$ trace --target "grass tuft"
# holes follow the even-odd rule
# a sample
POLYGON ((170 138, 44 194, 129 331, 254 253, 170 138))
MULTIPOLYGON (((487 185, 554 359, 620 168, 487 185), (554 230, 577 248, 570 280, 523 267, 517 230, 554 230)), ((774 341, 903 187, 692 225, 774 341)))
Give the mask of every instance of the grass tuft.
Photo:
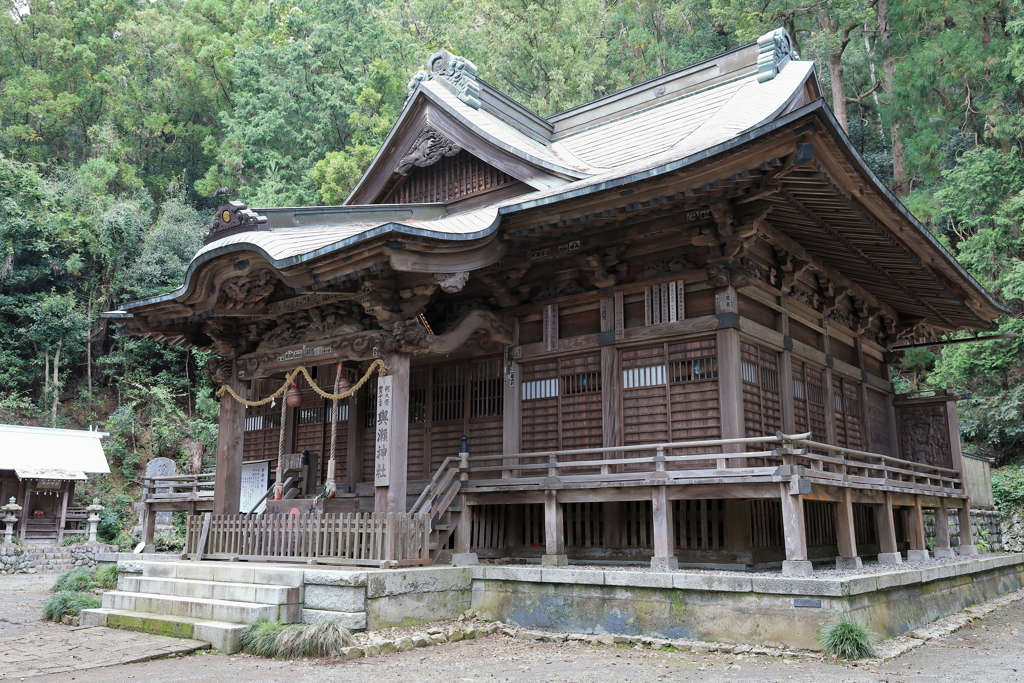
POLYGON ((285 627, 285 625, 270 621, 265 618, 260 618, 247 625, 240 635, 240 647, 247 653, 270 658, 275 656, 275 642, 278 635, 285 627))
POLYGON ((56 594, 47 599, 43 607, 43 618, 53 621, 60 621, 65 614, 72 617, 78 616, 82 609, 99 608, 102 602, 93 596, 78 592, 68 591, 56 594))
POLYGON ((116 565, 112 565, 95 570, 96 583, 100 588, 109 590, 116 588, 118 579, 118 570, 116 565))
POLYGON ((241 647, 245 652, 263 657, 289 659, 308 657, 322 657, 340 655, 342 649, 353 643, 351 633, 337 622, 331 621, 314 624, 282 624, 260 619, 248 625, 241 635, 241 647))
POLYGON ((92 570, 86 567, 77 567, 61 574, 51 588, 51 592, 57 593, 70 591, 77 592, 84 591, 94 587, 95 583, 92 570))
POLYGON ((876 639, 876 634, 866 627, 855 621, 845 618, 824 628, 818 634, 818 641, 826 653, 842 659, 861 659, 869 657, 873 652, 873 644, 876 639))

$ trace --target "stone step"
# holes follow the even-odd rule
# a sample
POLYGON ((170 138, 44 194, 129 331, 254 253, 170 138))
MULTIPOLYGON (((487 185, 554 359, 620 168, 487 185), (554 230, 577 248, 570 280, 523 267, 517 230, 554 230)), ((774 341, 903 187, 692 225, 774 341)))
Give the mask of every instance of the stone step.
POLYGON ((119 590, 103 593, 102 606, 109 609, 178 617, 189 617, 202 620, 246 624, 262 617, 272 621, 287 623, 295 623, 301 619, 301 603, 285 605, 276 605, 214 599, 185 597, 128 592, 119 590))
POLYGON ((228 654, 232 654, 239 651, 239 636, 245 628, 244 624, 202 620, 188 617, 163 615, 105 608, 82 610, 80 614, 80 626, 103 626, 180 638, 193 639, 209 643, 214 648, 228 654))
POLYGON ((144 577, 188 579, 192 580, 255 584, 274 586, 299 587, 303 585, 304 570, 247 563, 224 562, 216 563, 202 563, 186 561, 178 562, 142 562, 142 573, 144 577))
POLYGON ((237 583, 173 578, 138 576, 124 576, 118 590, 133 593, 219 600, 272 605, 287 605, 301 602, 299 587, 264 585, 249 583, 237 583))

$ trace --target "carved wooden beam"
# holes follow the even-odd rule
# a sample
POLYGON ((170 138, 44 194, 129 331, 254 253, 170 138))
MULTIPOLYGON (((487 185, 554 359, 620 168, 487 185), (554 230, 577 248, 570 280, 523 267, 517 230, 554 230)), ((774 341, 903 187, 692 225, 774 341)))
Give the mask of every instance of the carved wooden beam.
POLYGON ((491 312, 475 309, 464 314, 447 332, 440 335, 432 335, 416 320, 396 322, 393 326, 391 340, 385 343, 384 350, 388 352, 423 353, 437 355, 444 355, 454 352, 466 343, 473 335, 480 334, 487 340, 506 345, 512 344, 512 329, 491 312))

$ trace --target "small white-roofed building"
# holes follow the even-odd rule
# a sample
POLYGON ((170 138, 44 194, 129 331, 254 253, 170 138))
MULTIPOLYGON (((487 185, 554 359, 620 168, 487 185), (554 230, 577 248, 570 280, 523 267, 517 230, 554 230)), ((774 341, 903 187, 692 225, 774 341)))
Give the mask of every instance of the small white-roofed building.
POLYGON ((28 543, 59 543, 68 533, 85 533, 83 528, 86 517, 84 506, 80 509, 74 505, 75 484, 87 480, 87 474, 111 472, 100 441, 105 432, 45 428, 9 425, 0 425, 0 500, 7 502, 12 497, 24 509, 19 513, 18 536, 28 543))

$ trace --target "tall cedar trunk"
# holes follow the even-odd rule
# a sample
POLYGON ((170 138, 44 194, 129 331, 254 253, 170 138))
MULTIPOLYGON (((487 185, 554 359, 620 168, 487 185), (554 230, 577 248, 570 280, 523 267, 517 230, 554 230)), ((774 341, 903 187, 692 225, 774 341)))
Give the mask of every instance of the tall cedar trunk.
POLYGON ((51 428, 57 428, 57 410, 59 399, 59 364, 63 335, 61 335, 54 357, 53 372, 53 397, 51 417, 51 428))
POLYGON ((92 314, 93 302, 90 294, 88 305, 88 310, 89 328, 87 332, 87 342, 86 346, 87 352, 87 389, 90 399, 93 393, 92 368, 92 351, 93 331, 92 314))
MULTIPOLYGON (((884 86, 889 105, 892 106, 895 68, 895 61, 891 26, 888 18, 889 0, 879 0, 877 6, 879 29, 879 35, 882 41, 884 86)), ((905 148, 902 138, 899 124, 893 116, 890 126, 890 132, 892 140, 893 182, 892 190, 896 196, 901 197, 909 195, 909 180, 907 176, 905 160, 905 148)))
MULTIPOLYGON (((848 132, 848 121, 846 111, 846 101, 842 61, 842 55, 849 37, 844 35, 839 45, 831 44, 827 59, 831 85, 833 111, 838 123, 844 132, 848 132)), ((822 31, 830 35, 834 38, 839 38, 840 25, 838 21, 830 17, 827 8, 823 7, 819 10, 819 20, 822 31)))
POLYGON ((830 53, 827 58, 832 90, 833 110, 838 123, 844 132, 849 132, 845 96, 843 69, 841 61, 841 54, 837 53, 830 53))
POLYGON ((47 348, 44 352, 44 373, 43 396, 44 401, 48 390, 50 373, 49 355, 49 351, 47 348))

